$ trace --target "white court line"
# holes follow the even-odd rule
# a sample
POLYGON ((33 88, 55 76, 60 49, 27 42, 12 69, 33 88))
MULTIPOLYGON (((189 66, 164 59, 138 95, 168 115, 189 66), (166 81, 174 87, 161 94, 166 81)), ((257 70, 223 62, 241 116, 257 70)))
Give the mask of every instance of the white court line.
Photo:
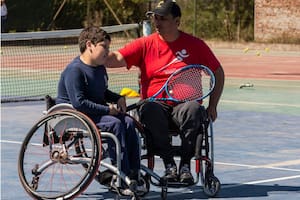
MULTIPOLYGON (((23 143, 18 141, 4 140, 0 140, 1 143, 18 144, 22 145, 21 144, 23 143)), ((42 144, 36 143, 30 143, 31 145, 36 146, 42 146, 42 144)))
MULTIPOLYGON (((273 164, 263 165, 249 165, 245 164, 229 163, 219 162, 215 162, 215 164, 226 165, 231 166, 235 166, 251 168, 256 169, 260 168, 269 169, 279 170, 286 171, 300 172, 300 169, 285 168, 281 167, 275 167, 271 165, 273 164)), ((286 163, 293 163, 293 161, 285 161, 287 162, 282 162, 282 165, 280 166, 284 166, 286 163)), ((275 163, 274 165, 279 166, 279 163, 275 163)), ((298 164, 298 160, 294 160, 297 164, 298 164)), ((291 165, 293 164, 289 164, 291 165)))
POLYGON ((300 178, 300 175, 294 175, 296 176, 291 176, 276 178, 261 180, 248 182, 242 183, 244 184, 248 184, 252 185, 253 184, 257 184, 271 182, 280 181, 284 180, 295 179, 300 178))
MULTIPOLYGON (((279 181, 285 180, 294 179, 300 178, 300 175, 297 175, 293 176, 289 176, 276 178, 260 180, 247 182, 242 183, 234 185, 221 186, 223 187, 221 188, 232 188, 241 186, 246 185, 251 185, 265 183, 279 181)), ((277 167, 273 167, 272 164, 264 165, 249 165, 243 164, 229 163, 219 162, 215 162, 215 164, 226 165, 233 166, 237 166, 250 168, 255 169, 262 168, 269 169, 273 169, 287 171, 300 172, 300 169, 293 169, 277 167)), ((282 165, 284 165, 288 163, 290 163, 294 164, 295 162, 297 165, 299 160, 293 160, 295 161, 291 161, 281 162, 282 165)), ((279 166, 280 163, 276 163, 273 165, 279 166)))
MULTIPOLYGON (((289 171, 300 172, 300 169, 285 168, 279 167, 274 167, 276 166, 280 166, 291 165, 300 164, 300 160, 291 160, 293 161, 288 161, 277 163, 265 165, 251 165, 243 164, 231 163, 219 162, 215 162, 215 164, 224 165, 233 166, 237 166, 251 168, 257 169, 258 168, 273 169, 278 170, 289 171)), ((18 144, 22 144, 22 142, 9 140, 0 140, 1 143, 18 144)), ((176 158, 177 161, 180 158, 176 158)), ((191 161, 194 162, 194 160, 191 161)), ((38 145, 40 145, 39 143, 38 145)))
POLYGON ((4 140, 0 140, 1 143, 5 143, 16 144, 21 144, 23 143, 18 141, 4 140))
POLYGON ((253 105, 257 105, 272 106, 278 106, 291 107, 300 108, 300 105, 296 104, 287 104, 279 103, 263 102, 258 102, 242 101, 226 100, 221 100, 219 101, 225 103, 240 104, 245 104, 249 105, 249 104, 253 105))
POLYGON ((266 165, 262 165, 265 167, 269 167, 284 166, 299 165, 300 165, 300 159, 296 160, 292 160, 286 161, 275 163, 268 164, 266 165))
POLYGON ((248 182, 240 183, 241 184, 232 185, 222 186, 223 190, 225 188, 230 188, 239 187, 245 185, 252 185, 264 183, 273 182, 285 180, 294 179, 300 178, 300 175, 294 175, 296 176, 291 176, 283 177, 268 179, 261 180, 248 182))

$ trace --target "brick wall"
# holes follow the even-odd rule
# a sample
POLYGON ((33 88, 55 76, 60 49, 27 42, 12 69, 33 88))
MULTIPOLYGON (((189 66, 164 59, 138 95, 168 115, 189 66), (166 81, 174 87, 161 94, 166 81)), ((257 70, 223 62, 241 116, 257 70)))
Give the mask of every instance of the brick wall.
POLYGON ((300 40, 300 0, 255 0, 255 19, 254 36, 256 41, 267 41, 276 40, 284 38, 288 38, 289 40, 293 39, 300 40))

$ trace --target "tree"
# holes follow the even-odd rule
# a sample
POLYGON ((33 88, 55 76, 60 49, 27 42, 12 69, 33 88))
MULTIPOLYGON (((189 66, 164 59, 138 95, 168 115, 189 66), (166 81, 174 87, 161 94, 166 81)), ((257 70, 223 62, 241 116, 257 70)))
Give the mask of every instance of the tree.
POLYGON ((247 41, 253 39, 254 13, 254 0, 247 1, 239 0, 177 0, 183 9, 183 15, 181 27, 186 31, 194 34, 199 37, 210 39, 235 40, 243 39, 247 41))
MULTIPOLYGON (((154 7, 159 0, 42 0, 10 0, 8 3, 9 16, 8 27, 10 31, 28 31, 70 29, 81 28, 91 24, 101 26, 106 26, 115 25, 121 23, 139 23, 146 19, 145 12, 154 7)), ((244 40, 246 41, 253 40, 254 20, 254 0, 245 1, 243 0, 176 0, 181 7, 183 16, 181 22, 180 28, 199 37, 210 39, 235 40, 244 40)))

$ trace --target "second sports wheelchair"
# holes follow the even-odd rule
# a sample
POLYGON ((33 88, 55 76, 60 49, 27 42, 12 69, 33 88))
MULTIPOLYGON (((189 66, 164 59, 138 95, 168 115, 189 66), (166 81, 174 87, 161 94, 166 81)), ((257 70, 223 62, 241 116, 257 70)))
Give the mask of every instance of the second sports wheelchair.
MULTIPOLYGON (((45 114, 31 129, 26 136, 20 150, 18 164, 18 171, 20 180, 24 188, 29 195, 36 199, 72 199, 81 194, 94 179, 105 185, 112 191, 116 192, 118 196, 122 196, 122 182, 126 184, 132 193, 130 195, 132 199, 139 199, 150 191, 150 184, 161 187, 161 199, 167 199, 168 187, 187 187, 188 185, 177 183, 169 183, 154 172, 154 156, 147 153, 141 156, 141 159, 147 159, 148 166, 141 165, 140 179, 145 185, 148 190, 140 194, 136 189, 137 183, 129 179, 121 170, 121 160, 120 145, 117 138, 112 133, 102 132, 96 126, 87 116, 80 112, 73 109, 71 105, 67 104, 58 104, 51 107, 45 114), (112 140, 116 148, 116 164, 112 165, 109 159, 107 140, 112 140), (104 173, 108 171, 112 173, 113 177, 106 178, 104 173), (99 169, 107 168, 104 172, 99 169)), ((203 125, 204 135, 202 144, 199 144, 195 158, 195 169, 196 177, 194 185, 201 179, 204 193, 210 197, 215 196, 218 192, 220 188, 220 182, 214 175, 213 170, 214 166, 213 155, 213 135, 212 124, 209 120, 203 125)), ((144 142, 145 131, 142 125, 135 119, 137 129, 141 136, 141 149, 147 148, 144 142)), ((48 97, 48 103, 52 100, 48 97)))
MULTIPOLYGON (((220 181, 214 174, 214 159, 213 126, 212 121, 207 117, 202 126, 202 130, 200 131, 204 134, 199 134, 196 143, 195 154, 194 158, 195 162, 194 173, 193 173, 196 177, 193 184, 183 183, 179 182, 169 182, 155 172, 155 153, 147 146, 151 146, 151 142, 147 141, 147 131, 145 127, 139 128, 142 140, 141 147, 142 151, 141 160, 146 160, 147 166, 142 165, 142 169, 145 173, 142 175, 143 179, 155 186, 162 187, 161 195, 161 199, 167 199, 167 192, 168 188, 176 188, 189 187, 195 185, 200 181, 201 181, 203 187, 203 191, 208 197, 212 197, 216 196, 220 189, 221 185, 220 181)), ((169 129, 169 141, 172 145, 173 151, 175 154, 175 156, 183 156, 181 150, 181 145, 173 141, 179 136, 179 128, 175 124, 171 122, 169 129)), ((139 115, 135 109, 132 113, 137 119, 139 115)), ((130 110, 136 107, 128 106, 129 110, 130 110)), ((138 124, 140 127, 141 125, 139 122, 138 124)))

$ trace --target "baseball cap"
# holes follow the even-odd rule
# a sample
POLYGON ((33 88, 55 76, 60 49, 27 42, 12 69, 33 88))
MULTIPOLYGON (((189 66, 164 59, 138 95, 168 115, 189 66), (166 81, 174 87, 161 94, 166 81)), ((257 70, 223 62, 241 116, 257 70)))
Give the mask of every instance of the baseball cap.
POLYGON ((163 16, 170 14, 172 14, 173 17, 181 17, 181 10, 179 6, 177 5, 175 0, 163 0, 165 1, 160 1, 156 7, 153 11, 148 11, 146 14, 146 16, 149 16, 154 14, 158 15, 163 16))

